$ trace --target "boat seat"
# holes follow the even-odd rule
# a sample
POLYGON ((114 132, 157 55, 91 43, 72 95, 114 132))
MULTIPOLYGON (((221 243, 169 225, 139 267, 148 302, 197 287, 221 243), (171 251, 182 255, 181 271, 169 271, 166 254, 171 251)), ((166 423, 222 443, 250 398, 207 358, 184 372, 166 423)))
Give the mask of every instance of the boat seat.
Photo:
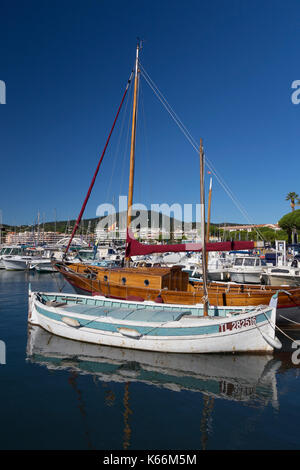
MULTIPOLYGON (((119 320, 125 320, 147 322, 160 322, 177 321, 185 315, 191 315, 191 310, 173 311, 165 309, 136 308, 131 309, 127 308, 85 305, 75 304, 70 304, 64 308, 64 311, 76 314, 94 315, 98 317, 102 316, 109 317, 119 320)), ((49 305, 53 306, 52 301, 49 305)))
POLYGON ((68 304, 67 303, 67 302, 50 301, 46 301, 45 305, 52 307, 61 307, 68 304))
POLYGON ((135 309, 130 311, 123 309, 115 309, 112 311, 108 312, 107 316, 109 316, 113 318, 124 319, 131 321, 150 322, 161 322, 178 321, 184 315, 190 315, 192 312, 188 311, 177 312, 160 309, 148 309, 135 309))

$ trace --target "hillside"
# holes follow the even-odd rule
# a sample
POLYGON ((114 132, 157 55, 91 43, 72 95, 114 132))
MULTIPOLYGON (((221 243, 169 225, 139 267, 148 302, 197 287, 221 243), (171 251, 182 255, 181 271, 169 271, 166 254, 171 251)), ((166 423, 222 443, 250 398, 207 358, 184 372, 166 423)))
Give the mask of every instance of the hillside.
MULTIPOLYGON (((148 220, 148 227, 157 228, 170 227, 170 230, 174 230, 174 226, 177 228, 181 227, 183 230, 183 223, 171 216, 170 217, 161 213, 147 211, 138 211, 136 215, 132 219, 134 222, 139 216, 141 220, 146 221, 148 220)), ((40 230, 51 231, 56 231, 60 233, 70 233, 76 222, 75 218, 71 220, 51 221, 40 223, 40 230)), ((95 228, 99 222, 105 218, 104 216, 102 217, 89 218, 81 220, 79 231, 82 230, 85 234, 88 228, 90 232, 94 232, 95 228)), ((18 232, 33 230, 33 226, 21 225, 17 226, 13 226, 5 224, 2 224, 2 230, 7 231, 14 231, 16 228, 18 232)), ((121 229, 126 227, 126 223, 127 213, 125 212, 115 214, 118 226, 121 229)), ((234 226, 242 225, 235 222, 231 222, 213 223, 212 221, 211 226, 218 228, 222 228, 225 226, 236 225, 234 226)), ((185 222, 185 230, 196 229, 196 222, 185 222)), ((113 219, 107 217, 107 223, 110 224, 113 219)), ((37 224, 34 230, 38 229, 37 224)))

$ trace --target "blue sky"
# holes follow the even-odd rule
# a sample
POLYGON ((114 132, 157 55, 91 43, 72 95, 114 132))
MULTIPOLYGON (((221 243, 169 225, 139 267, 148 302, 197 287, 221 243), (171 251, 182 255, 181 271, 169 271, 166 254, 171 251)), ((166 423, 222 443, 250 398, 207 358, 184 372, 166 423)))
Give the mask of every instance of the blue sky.
MULTIPOLYGON (((202 136, 206 155, 246 212, 240 212, 214 176, 211 220, 216 222, 273 223, 290 210, 285 195, 291 191, 300 192, 299 182, 300 106, 291 103, 292 81, 299 79, 300 2, 296 1, 176 0, 172 1, 32 0, 2 0, 0 25, 0 79, 6 83, 6 104, 0 106, 1 204, 4 224, 33 224, 38 211, 45 220, 54 220, 55 209, 58 220, 76 217, 79 211, 111 126, 134 61, 137 36, 144 39, 141 60, 143 66, 197 142, 202 136)), ((150 207, 151 203, 199 204, 199 157, 141 77, 139 121, 138 126, 134 201, 150 207)), ((85 213, 85 217, 94 217, 99 204, 118 200, 119 194, 127 194, 129 155, 127 137, 132 94, 129 94, 106 155, 85 213)))

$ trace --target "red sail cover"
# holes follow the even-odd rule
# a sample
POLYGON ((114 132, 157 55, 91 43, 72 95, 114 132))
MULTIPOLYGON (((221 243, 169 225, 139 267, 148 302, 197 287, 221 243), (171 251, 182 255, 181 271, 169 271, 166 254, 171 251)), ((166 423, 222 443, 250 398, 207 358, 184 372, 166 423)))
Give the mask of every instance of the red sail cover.
MULTIPOLYGON (((125 255, 128 258, 133 256, 142 255, 146 255, 155 253, 176 252, 198 251, 202 251, 202 243, 173 244, 169 245, 157 245, 143 244, 135 240, 131 232, 127 230, 126 250, 125 255)), ((225 242, 206 243, 206 251, 224 251, 243 250, 252 249, 256 247, 258 243, 251 241, 231 241, 225 242)))

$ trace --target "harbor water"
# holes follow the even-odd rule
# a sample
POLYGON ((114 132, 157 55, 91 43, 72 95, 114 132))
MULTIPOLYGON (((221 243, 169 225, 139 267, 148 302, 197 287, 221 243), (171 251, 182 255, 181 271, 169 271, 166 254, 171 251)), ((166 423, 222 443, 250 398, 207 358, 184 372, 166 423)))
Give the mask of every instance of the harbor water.
POLYGON ((300 339, 300 331, 294 327, 278 334, 284 348, 271 355, 187 355, 152 353, 84 344, 53 336, 37 327, 28 326, 27 319, 28 284, 35 291, 74 291, 59 274, 43 274, 0 270, 0 338, 2 348, 0 370, 0 411, 1 415, 0 448, 10 450, 20 449, 47 450, 57 449, 76 450, 84 449, 105 450, 177 449, 194 450, 292 450, 300 448, 300 429, 297 422, 300 411, 300 348, 288 338, 300 339))

